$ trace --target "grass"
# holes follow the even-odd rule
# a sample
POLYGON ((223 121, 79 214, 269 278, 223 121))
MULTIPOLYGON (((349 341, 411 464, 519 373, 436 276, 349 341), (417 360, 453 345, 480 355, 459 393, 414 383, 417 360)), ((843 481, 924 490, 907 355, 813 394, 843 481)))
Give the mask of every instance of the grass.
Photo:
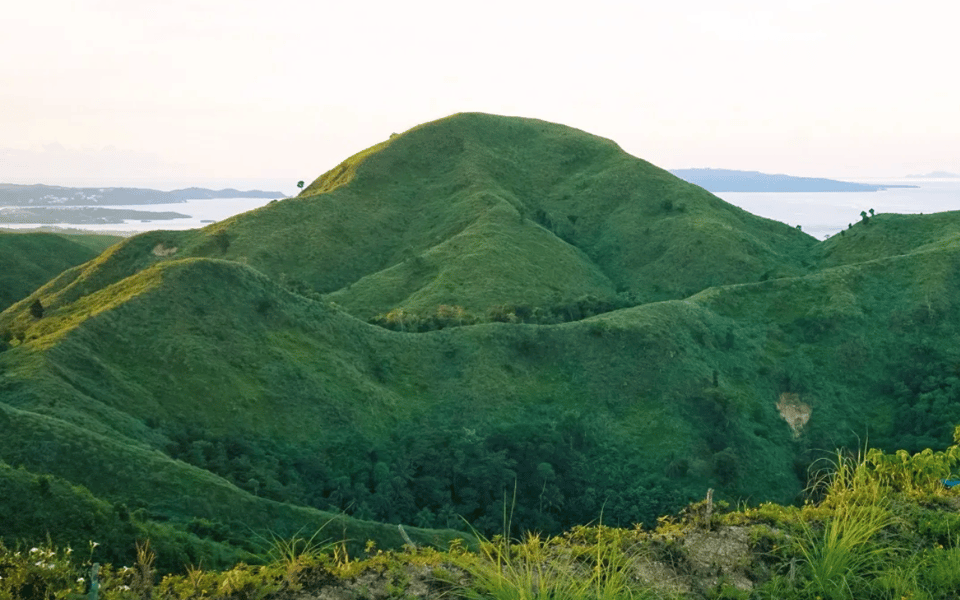
POLYGON ((610 600, 628 598, 654 598, 653 593, 634 583, 631 574, 632 563, 628 554, 614 544, 599 540, 594 548, 573 548, 562 545, 555 539, 543 539, 538 535, 530 533, 521 541, 514 544, 502 538, 482 541, 480 555, 464 557, 458 564, 470 574, 470 581, 462 591, 465 597, 474 599, 489 598, 496 600, 532 600, 540 598, 564 598, 572 600, 610 600))
POLYGON ((66 269, 88 261, 94 258, 110 245, 123 239, 115 236, 88 235, 68 235, 48 233, 17 233, 0 230, 0 312, 27 295, 66 269))
POLYGON ((809 589, 815 594, 826 598, 838 600, 858 597, 856 591, 863 588, 863 579, 877 577, 886 567, 885 560, 895 553, 894 547, 876 545, 875 541, 879 533, 894 523, 894 517, 880 497, 875 497, 872 502, 867 498, 840 505, 822 525, 822 532, 807 524, 800 542, 801 552, 810 578, 809 589))
MULTIPOLYGON (((528 533, 519 540, 510 539, 511 513, 504 512, 504 535, 481 539, 477 550, 468 550, 457 540, 446 550, 409 546, 402 552, 378 550, 372 541, 366 544, 366 553, 347 554, 344 544, 319 541, 324 525, 308 538, 300 530, 287 537, 273 535, 260 557, 219 570, 184 564, 180 574, 155 575, 154 563, 173 548, 152 544, 150 536, 136 541, 130 568, 103 562, 98 579, 104 600, 132 597, 183 598, 212 597, 278 598, 296 594, 336 593, 411 598, 437 593, 471 599, 516 600, 556 599, 587 600, 711 598, 720 599, 775 598, 783 600, 810 600, 910 598, 936 600, 955 597, 960 585, 956 538, 945 548, 938 534, 920 526, 954 508, 932 508, 931 498, 917 498, 887 485, 890 479, 876 473, 868 460, 840 453, 818 484, 820 501, 797 508, 768 504, 731 510, 723 502, 715 505, 710 522, 703 520, 704 501, 690 506, 677 517, 663 517, 655 530, 579 526, 557 537, 528 533), (728 543, 748 528, 750 543, 733 548, 728 543)), ((96 543, 89 543, 89 553, 48 542, 31 548, 0 545, 0 597, 67 597, 81 593, 94 563, 100 561, 96 543)), ((918 465, 903 464, 908 471, 918 465)))

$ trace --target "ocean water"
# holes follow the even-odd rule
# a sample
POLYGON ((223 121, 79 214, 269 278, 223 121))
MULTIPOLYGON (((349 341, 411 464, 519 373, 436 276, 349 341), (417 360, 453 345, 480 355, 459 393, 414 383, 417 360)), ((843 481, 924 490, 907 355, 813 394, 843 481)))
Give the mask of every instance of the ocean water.
POLYGON ((803 231, 819 239, 825 239, 861 219, 860 213, 872 208, 877 213, 917 214, 960 210, 960 179, 925 180, 911 179, 857 180, 864 183, 917 185, 917 188, 895 188, 874 192, 769 193, 763 192, 720 192, 715 195, 732 204, 759 216, 776 220, 793 226, 800 225, 803 231))
POLYGON ((151 220, 144 222, 139 219, 131 220, 116 224, 70 224, 44 225, 33 223, 1 223, 0 227, 18 229, 50 228, 102 232, 120 235, 134 234, 152 230, 183 230, 203 227, 210 224, 204 221, 216 222, 241 213, 261 207, 272 201, 268 198, 235 198, 231 199, 195 199, 182 202, 165 204, 112 205, 101 208, 124 209, 155 212, 165 212, 169 211, 189 215, 189 218, 182 218, 166 220, 151 220))
MULTIPOLYGON (((878 213, 927 213, 960 210, 960 179, 923 180, 911 179, 859 180, 866 183, 908 184, 920 186, 916 188, 896 188, 875 192, 774 193, 760 192, 723 192, 715 194, 724 200, 756 215, 776 220, 793 226, 800 225, 803 231, 819 239, 824 239, 860 220, 860 212, 873 208, 878 213)), ((58 225, 57 228, 107 232, 124 235, 159 229, 178 230, 197 228, 210 224, 202 221, 218 221, 266 205, 272 199, 248 198, 232 199, 199 199, 169 204, 114 206, 108 207, 150 211, 172 211, 190 215, 191 218, 144 222, 137 220, 129 220, 121 224, 58 225)), ((45 227, 35 223, 2 223, 0 227, 23 229, 45 227)))

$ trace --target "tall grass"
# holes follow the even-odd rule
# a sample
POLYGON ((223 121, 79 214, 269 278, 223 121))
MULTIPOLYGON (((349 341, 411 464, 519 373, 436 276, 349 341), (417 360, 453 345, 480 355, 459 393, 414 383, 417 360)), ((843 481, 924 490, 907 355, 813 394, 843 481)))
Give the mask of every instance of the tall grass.
POLYGON ((470 575, 470 581, 459 590, 468 599, 515 600, 559 599, 576 600, 611 600, 620 599, 643 600, 664 597, 660 593, 636 584, 632 574, 635 567, 631 551, 622 549, 618 536, 605 535, 617 531, 598 526, 595 544, 575 545, 560 538, 542 538, 539 534, 528 533, 524 539, 513 543, 503 536, 495 536, 492 540, 481 538, 480 553, 460 556, 457 564, 470 575))
MULTIPOLYGON (((857 597, 855 592, 884 571, 884 559, 893 552, 892 548, 875 543, 875 539, 882 530, 895 523, 886 491, 878 479, 871 474, 861 455, 849 457, 838 452, 831 472, 825 476, 826 497, 821 506, 829 509, 821 526, 817 526, 808 519, 801 520, 803 532, 799 539, 799 547, 807 569, 809 591, 819 597, 832 600, 848 600, 857 597)), ((812 514, 816 509, 808 509, 805 513, 812 514)))

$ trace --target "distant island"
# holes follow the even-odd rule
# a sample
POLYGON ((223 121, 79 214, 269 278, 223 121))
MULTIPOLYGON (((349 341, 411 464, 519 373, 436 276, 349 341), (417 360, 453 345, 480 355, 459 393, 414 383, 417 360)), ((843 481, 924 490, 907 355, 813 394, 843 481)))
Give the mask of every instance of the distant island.
POLYGON ((924 174, 911 174, 906 176, 906 178, 915 179, 953 179, 960 178, 960 173, 955 173, 943 171, 935 171, 924 174))
POLYGON ((167 220, 183 218, 189 218, 191 216, 175 212, 162 212, 142 211, 126 209, 113 209, 94 207, 63 208, 59 207, 38 207, 14 208, 0 208, 0 224, 23 223, 46 224, 118 224, 123 223, 127 220, 167 220))
POLYGON ((241 198, 282 198, 287 197, 281 192, 253 190, 249 191, 241 191, 231 188, 216 190, 194 187, 169 191, 140 188, 109 187, 91 188, 74 188, 39 184, 29 185, 8 184, 0 183, 0 206, 48 206, 52 205, 67 206, 87 206, 161 204, 178 203, 196 199, 241 198))
POLYGON ((870 184, 848 182, 821 178, 798 177, 779 174, 767 174, 755 171, 748 171, 702 168, 672 170, 670 172, 678 177, 712 192, 864 192, 879 191, 892 188, 914 188, 919 187, 914 185, 870 184))

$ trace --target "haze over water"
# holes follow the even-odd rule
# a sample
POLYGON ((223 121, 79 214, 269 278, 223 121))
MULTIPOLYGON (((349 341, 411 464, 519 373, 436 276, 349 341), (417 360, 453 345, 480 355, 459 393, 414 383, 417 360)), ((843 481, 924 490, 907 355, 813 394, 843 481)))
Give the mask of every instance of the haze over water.
POLYGON ((714 194, 724 200, 756 215, 776 220, 793 226, 800 225, 803 231, 821 240, 860 220, 860 212, 873 209, 878 213, 918 214, 960 210, 960 179, 925 180, 917 179, 862 179, 857 182, 914 185, 918 188, 894 188, 873 192, 721 192, 714 194))

